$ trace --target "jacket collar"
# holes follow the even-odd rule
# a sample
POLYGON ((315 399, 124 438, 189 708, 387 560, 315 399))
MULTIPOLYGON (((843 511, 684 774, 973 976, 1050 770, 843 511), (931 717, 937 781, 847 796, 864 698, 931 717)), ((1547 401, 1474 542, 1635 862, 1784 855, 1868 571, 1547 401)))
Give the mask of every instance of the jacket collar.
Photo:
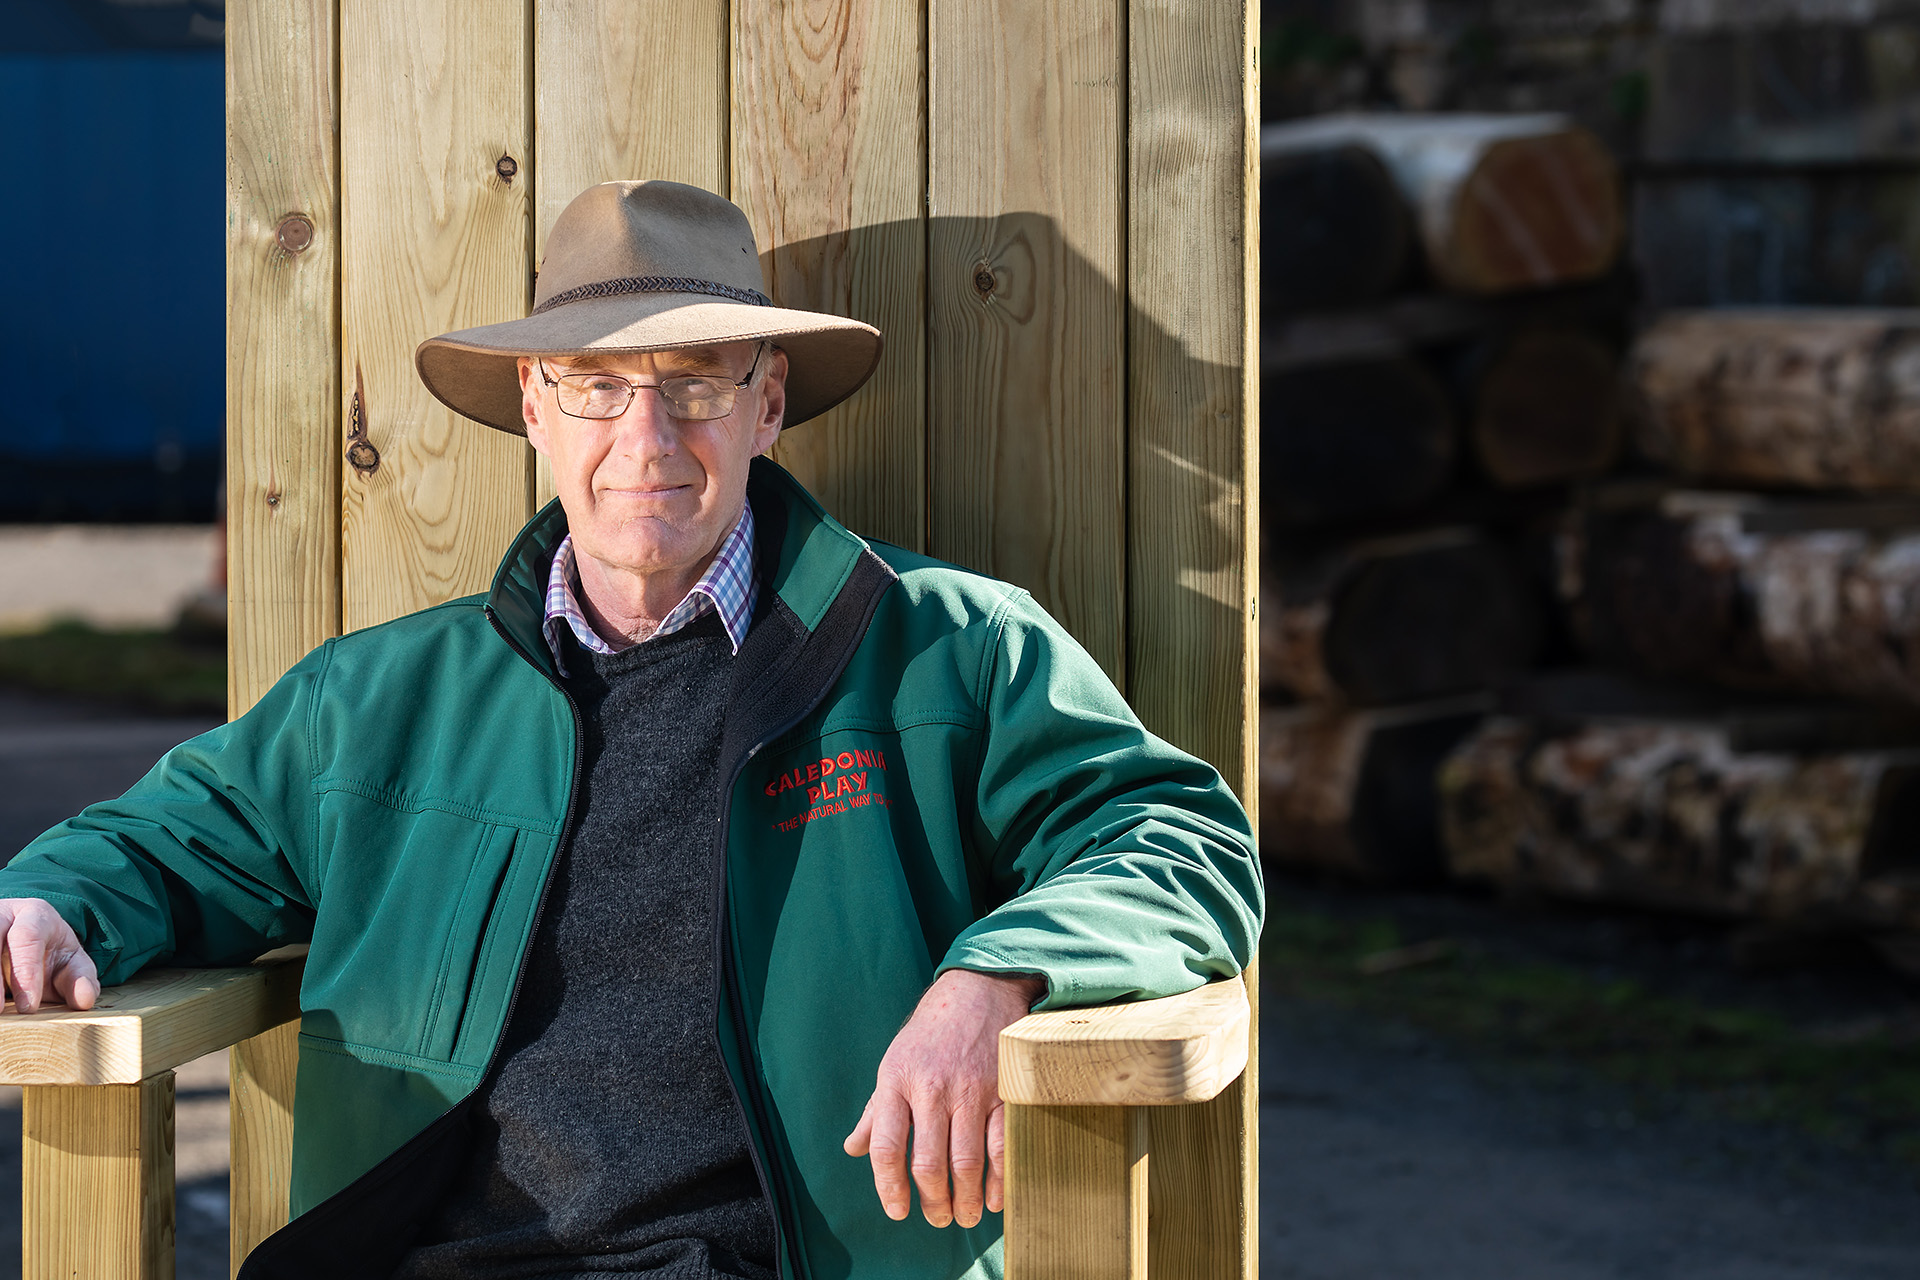
MULTIPOLYGON (((761 456, 752 460, 748 480, 748 501, 753 504, 758 532, 757 553, 763 586, 756 621, 768 611, 773 596, 783 603, 809 635, 818 628, 868 550, 866 542, 834 520, 786 470, 761 456)), ((487 597, 487 608, 521 653, 549 675, 555 674, 552 656, 542 636, 545 586, 552 556, 568 530, 565 513, 556 499, 536 514, 512 541, 495 575, 487 597)))

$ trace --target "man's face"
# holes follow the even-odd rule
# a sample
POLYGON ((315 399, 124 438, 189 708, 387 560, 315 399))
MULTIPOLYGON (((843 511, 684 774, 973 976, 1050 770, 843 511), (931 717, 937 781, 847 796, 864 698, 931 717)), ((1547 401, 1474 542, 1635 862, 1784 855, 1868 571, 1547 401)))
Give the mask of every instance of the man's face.
MULTIPOLYGON (((660 390, 640 389, 620 417, 595 420, 565 414, 533 359, 521 358, 519 368, 528 439, 549 460, 577 551, 616 571, 673 578, 702 567, 736 523, 743 508, 749 460, 769 449, 779 434, 785 407, 786 354, 763 352, 752 384, 737 393, 730 413, 708 421, 674 418, 660 390)), ((639 384, 692 374, 732 384, 746 378, 760 343, 741 342, 665 352, 541 360, 548 378, 571 374, 613 374, 639 384)))

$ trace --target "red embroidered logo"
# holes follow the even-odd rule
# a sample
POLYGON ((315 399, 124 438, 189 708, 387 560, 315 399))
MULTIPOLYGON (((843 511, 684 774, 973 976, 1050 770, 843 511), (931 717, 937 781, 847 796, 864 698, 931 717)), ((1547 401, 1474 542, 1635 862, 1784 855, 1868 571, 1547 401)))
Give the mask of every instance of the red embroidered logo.
POLYGON ((776 832, 790 832, 809 822, 874 804, 885 806, 887 802, 878 777, 888 769, 884 752, 876 749, 841 752, 780 773, 765 785, 764 794, 770 798, 802 788, 809 808, 803 812, 771 824, 776 832))

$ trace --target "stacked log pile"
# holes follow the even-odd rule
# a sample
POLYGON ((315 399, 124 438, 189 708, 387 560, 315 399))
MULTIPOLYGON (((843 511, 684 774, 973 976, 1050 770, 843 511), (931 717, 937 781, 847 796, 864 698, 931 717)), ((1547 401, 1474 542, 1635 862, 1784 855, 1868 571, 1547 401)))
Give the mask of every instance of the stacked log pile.
POLYGON ((1672 312, 1649 326, 1630 357, 1635 451, 1662 473, 1588 488, 1563 516, 1556 585, 1570 633, 1588 659, 1690 694, 1626 705, 1588 696, 1508 708, 1464 739, 1443 764, 1439 789, 1448 862, 1453 874, 1557 894, 1745 916, 1848 922, 1870 930, 1920 930, 1920 312, 1804 311, 1672 312))
POLYGON ((1875 930, 1920 930, 1920 312, 1668 312, 1629 343, 1625 295, 1611 275, 1620 229, 1582 201, 1618 198, 1592 137, 1551 118, 1334 118, 1268 131, 1267 246, 1303 234, 1267 261, 1263 407, 1262 846, 1268 860, 1400 883, 1451 875, 1533 892, 1741 916, 1853 922, 1875 930), (1348 200, 1351 218, 1314 202, 1348 200))
POLYGON ((1263 385, 1262 808, 1267 858, 1400 882, 1444 875, 1434 784, 1439 763, 1492 706, 1487 691, 1537 660, 1548 628, 1543 575, 1528 575, 1515 536, 1555 506, 1568 483, 1605 473, 1618 459, 1624 430, 1618 376, 1626 305, 1615 271, 1622 233, 1618 170, 1594 136, 1556 116, 1347 116, 1270 127, 1263 136, 1263 385))

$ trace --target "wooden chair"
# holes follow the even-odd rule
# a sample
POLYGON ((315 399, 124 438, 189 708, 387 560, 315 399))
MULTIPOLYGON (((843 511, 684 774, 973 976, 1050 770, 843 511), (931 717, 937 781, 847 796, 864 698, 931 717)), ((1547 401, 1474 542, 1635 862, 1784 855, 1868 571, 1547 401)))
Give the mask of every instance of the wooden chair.
MULTIPOLYGON (((1010 1278, 1036 1280, 1220 1280, 1253 1274, 1255 1111, 1246 986, 1229 980, 1163 1000, 1032 1015, 1002 1033, 1001 1092, 1008 1105, 1007 1263, 1010 1278)), ((23 1280, 168 1280, 174 1273, 174 1067, 231 1046, 231 1257, 234 1272, 254 1245, 285 1221, 288 1205, 299 960, 239 969, 150 971, 105 992, 94 1011, 57 1009, 0 1021, 0 1083, 23 1086, 23 1280)))
MULTIPOLYGON (((1023 585, 1100 661, 1151 730, 1214 764, 1252 810, 1257 796, 1255 594, 1257 578, 1257 15, 1249 0, 731 0, 234 0, 226 6, 227 94, 229 708, 236 716, 324 638, 486 588, 501 550, 554 485, 524 442, 456 420, 419 385, 411 354, 423 336, 527 313, 544 236, 569 198, 599 180, 663 176, 726 193, 749 214, 776 301, 867 319, 888 335, 881 366, 859 395, 783 439, 774 455, 854 530, 1023 585)), ((1008 1033, 1002 1062, 1011 1111, 1009 1267, 1016 1280, 1140 1276, 1226 1280, 1253 1276, 1254 1160, 1256 985, 1236 983, 1130 1008, 1034 1016, 1008 1033)), ((285 1219, 295 975, 285 968, 139 976, 86 1015, 56 1012, 0 1023, 0 1078, 26 1085, 26 1274, 34 1280, 169 1275, 171 1069, 198 1054, 234 1044, 234 1257, 285 1219)))

